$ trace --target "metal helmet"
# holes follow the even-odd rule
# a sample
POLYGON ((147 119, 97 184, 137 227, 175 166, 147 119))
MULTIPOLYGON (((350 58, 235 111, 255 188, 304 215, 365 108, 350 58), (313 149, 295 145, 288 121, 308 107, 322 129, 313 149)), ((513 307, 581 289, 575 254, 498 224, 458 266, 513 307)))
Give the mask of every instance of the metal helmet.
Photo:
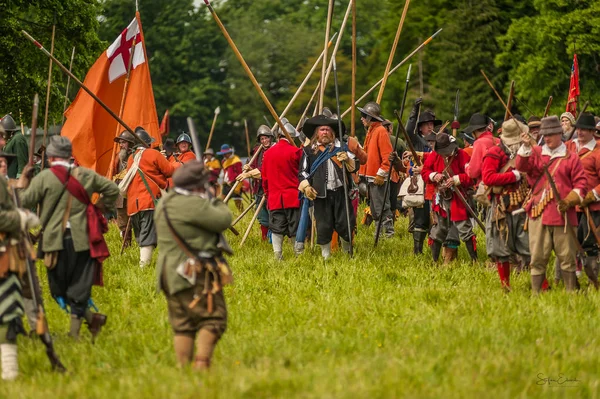
POLYGON ((4 116, 0 122, 0 123, 6 132, 11 132, 18 131, 19 129, 16 124, 14 120, 10 114, 8 114, 4 116))
POLYGON ((333 112, 327 107, 324 107, 321 113, 323 115, 329 118, 333 118, 334 116, 333 112))
POLYGON ((366 115, 372 119, 377 120, 375 121, 383 122, 384 120, 381 116, 381 108, 379 104, 375 102, 371 101, 366 104, 363 108, 359 107, 356 108, 361 112, 361 113, 366 115))
POLYGON ((178 144, 182 142, 186 142, 190 144, 191 145, 192 143, 191 138, 187 133, 183 133, 179 135, 176 141, 176 144, 178 144))
POLYGON ((129 132, 127 131, 123 131, 118 137, 114 138, 114 142, 118 142, 117 143, 122 140, 128 142, 132 144, 135 144, 136 141, 134 136, 129 132))
MULTIPOLYGON (((285 118, 281 118, 281 121, 286 130, 292 138, 299 137, 299 134, 295 128, 288 120, 288 119, 284 117, 285 118)), ((284 136, 284 134, 278 126, 277 128, 277 135, 280 136, 284 136)))
MULTIPOLYGON (((155 139, 150 136, 148 132, 145 131, 142 127, 138 126, 135 130, 135 135, 143 142, 149 147, 155 140, 155 139)), ((138 144, 141 146, 140 142, 138 144)))
POLYGON ((262 137, 260 136, 265 136, 274 137, 274 135, 269 127, 265 125, 260 125, 257 131, 256 136, 258 138, 262 137))

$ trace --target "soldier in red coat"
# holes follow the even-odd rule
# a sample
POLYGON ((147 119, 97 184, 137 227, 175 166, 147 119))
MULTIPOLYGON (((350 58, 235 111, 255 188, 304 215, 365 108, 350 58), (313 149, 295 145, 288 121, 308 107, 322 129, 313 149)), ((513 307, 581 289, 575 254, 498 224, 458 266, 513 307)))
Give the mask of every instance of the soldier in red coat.
POLYGON ((525 176, 515 169, 515 158, 521 142, 520 134, 528 132, 528 127, 515 119, 511 119, 503 123, 502 128, 501 143, 488 149, 483 159, 482 170, 482 182, 492 190, 486 221, 486 245, 487 255, 496 262, 498 274, 503 288, 508 291, 510 287, 510 256, 515 255, 520 255, 525 264, 529 264, 530 257, 528 232, 524 229, 527 215, 521 208, 529 190, 525 176))
POLYGON ((464 242, 472 260, 477 261, 477 254, 472 222, 465 205, 453 190, 462 190, 472 187, 473 182, 465 172, 465 166, 469 161, 469 157, 462 149, 458 148, 455 138, 445 133, 439 133, 436 137, 434 152, 429 155, 423 167, 422 174, 426 184, 436 185, 436 193, 431 207, 437 218, 437 224, 432 227, 430 234, 432 241, 431 251, 434 261, 438 261, 443 244, 447 237, 452 222, 457 227, 460 239, 464 242))
POLYGON ((598 289, 600 285, 598 279, 598 263, 599 249, 596 235, 590 230, 600 225, 600 146, 595 139, 598 133, 593 114, 585 113, 580 116, 575 126, 577 130, 577 139, 566 143, 568 151, 577 154, 584 168, 587 184, 587 193, 578 211, 579 223, 577 235, 579 241, 586 253, 584 264, 584 269, 591 283, 598 289))
MULTIPOLYGON (((295 237, 298 226, 300 213, 300 204, 298 188, 299 184, 299 168, 302 155, 302 149, 289 142, 282 131, 278 127, 277 132, 280 140, 264 153, 261 172, 263 189, 267 200, 267 205, 269 212, 269 228, 272 233, 272 242, 275 258, 279 260, 283 259, 282 246, 284 236, 295 237)), ((292 137, 298 137, 296 130, 289 132, 292 137)))
POLYGON ((587 190, 587 179, 582 165, 576 153, 570 152, 562 141, 562 129, 558 116, 551 116, 542 119, 540 134, 545 143, 542 147, 537 146, 529 134, 522 134, 522 145, 517 152, 516 169, 527 174, 528 181, 532 187, 531 197, 525 207, 529 217, 528 222, 529 240, 531 255, 531 269, 532 289, 534 293, 539 293, 546 276, 546 268, 553 249, 559 262, 566 290, 573 292, 576 288, 576 257, 577 247, 572 229, 577 226, 577 218, 575 206, 579 205, 587 190), (550 174, 558 192, 557 194, 547 179, 546 171, 550 174))

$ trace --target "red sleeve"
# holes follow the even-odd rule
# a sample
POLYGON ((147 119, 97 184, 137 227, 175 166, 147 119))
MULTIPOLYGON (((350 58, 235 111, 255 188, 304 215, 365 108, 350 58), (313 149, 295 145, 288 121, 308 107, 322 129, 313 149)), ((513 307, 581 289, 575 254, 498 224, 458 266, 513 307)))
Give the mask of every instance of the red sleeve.
MULTIPOLYGON (((473 186, 474 180, 465 172, 457 173, 462 187, 469 187, 473 186)), ((460 168, 464 171, 466 165, 469 161, 469 155, 462 150, 458 150, 458 157, 457 161, 459 162, 460 168)))
POLYGON ((531 150, 531 155, 528 157, 523 157, 517 154, 516 163, 516 169, 520 172, 527 173, 529 179, 537 179, 543 173, 543 169, 541 163, 541 147, 535 145, 531 150))
POLYGON ((481 175, 482 159, 484 155, 484 143, 478 140, 474 142, 473 151, 471 158, 466 162, 469 162, 468 166, 465 169, 466 173, 473 179, 478 179, 481 175))
POLYGON ((484 158, 482 168, 482 175, 483 183, 488 186, 502 186, 514 183, 518 180, 513 172, 498 173, 501 168, 502 159, 494 152, 491 149, 484 158))
POLYGON ((264 197, 268 199, 268 168, 264 168, 268 160, 267 155, 269 154, 265 153, 263 157, 263 160, 261 173, 262 185, 264 193, 264 197))
MULTIPOLYGON (((597 154, 594 155, 595 159, 595 168, 598 175, 600 176, 600 156, 597 154)), ((596 192, 600 194, 600 184, 592 189, 596 191, 596 192)))

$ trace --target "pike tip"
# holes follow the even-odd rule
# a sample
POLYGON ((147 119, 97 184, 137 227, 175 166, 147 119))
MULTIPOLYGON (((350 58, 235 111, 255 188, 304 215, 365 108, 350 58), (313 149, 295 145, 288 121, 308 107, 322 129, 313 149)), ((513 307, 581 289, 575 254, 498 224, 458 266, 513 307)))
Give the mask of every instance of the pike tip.
POLYGON ((410 79, 411 72, 412 66, 412 64, 409 64, 409 66, 407 74, 407 81, 411 80, 410 79))
POLYGON ((439 34, 443 29, 444 28, 440 28, 439 30, 434 33, 431 37, 433 38, 439 34))

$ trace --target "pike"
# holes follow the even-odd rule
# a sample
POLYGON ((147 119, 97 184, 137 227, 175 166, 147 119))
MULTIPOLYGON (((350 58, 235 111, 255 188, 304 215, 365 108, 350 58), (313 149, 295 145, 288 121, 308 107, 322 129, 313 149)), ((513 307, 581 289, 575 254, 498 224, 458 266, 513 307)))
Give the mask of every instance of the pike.
MULTIPOLYGON (((241 185, 241 181, 236 180, 236 181, 232 187, 228 194, 222 202, 227 203, 234 193, 235 190, 240 183, 241 185)), ((261 145, 259 147, 248 163, 248 164, 252 164, 257 158, 260 153, 264 148, 264 147, 265 146, 261 145)))
POLYGON ((252 156, 251 155, 251 150, 249 134, 247 121, 248 120, 244 119, 245 133, 246 141, 247 145, 248 157, 252 156))
MULTIPOLYGON (((188 116, 187 121, 188 127, 193 147, 196 150, 195 153, 196 160, 200 162, 204 165, 203 155, 197 132, 192 118, 188 116)), ((218 239, 217 248, 223 252, 229 255, 233 255, 233 251, 226 240, 223 234, 219 232, 218 239)), ((205 184, 205 191, 209 199, 213 199, 214 198, 213 194, 210 189, 208 181, 205 184)), ((232 230, 232 226, 228 228, 233 231, 236 229, 232 230)))
POLYGON ((146 148, 150 147, 138 137, 131 128, 95 94, 78 79, 74 75, 71 71, 70 71, 44 47, 28 33, 24 30, 22 30, 23 35, 37 47, 47 56, 65 73, 70 77, 104 109, 108 113, 129 132, 133 135, 135 140, 136 140, 146 148))
POLYGON ((333 16, 334 0, 329 0, 328 10, 327 17, 325 34, 324 49, 323 51, 324 55, 322 63, 322 69, 320 83, 321 81, 321 86, 319 95, 318 106, 319 111, 323 109, 323 105, 324 97, 326 82, 325 78, 327 61, 329 34, 331 28, 332 16, 333 16))
POLYGON ((256 206, 257 201, 255 198, 238 217, 233 221, 231 225, 232 227, 236 225, 252 208, 255 204, 256 206))
MULTIPOLYGON (((456 122, 458 121, 459 113, 459 102, 460 98, 459 93, 459 89, 457 89, 455 100, 454 109, 454 121, 456 122)), ((452 134, 455 138, 457 135, 457 129, 453 128, 452 130, 452 134)))
MULTIPOLYGON (((389 71, 388 76, 395 72, 397 70, 413 56, 419 51, 432 41, 443 29, 441 28, 422 43, 416 48, 398 64, 393 68, 389 71)), ((368 90, 357 100, 352 104, 354 105, 350 107, 340 116, 342 117, 346 116, 351 109, 365 99, 369 95, 383 82, 383 78, 376 83, 368 90)))
MULTIPOLYGON (((352 78, 351 89, 351 103, 354 104, 356 99, 356 80, 357 58, 357 54, 356 41, 357 37, 356 24, 356 0, 350 0, 352 4, 352 35, 351 39, 352 43, 352 67, 351 74, 352 78)), ((356 111, 355 107, 351 107, 351 117, 350 134, 353 138, 355 136, 356 118, 356 111)))
POLYGON ((220 107, 218 106, 214 111, 214 115, 210 130, 209 135, 206 146, 207 149, 211 147, 210 146, 212 139, 213 134, 215 129, 216 123, 218 116, 220 113, 220 107))
MULTIPOLYGON (((68 75, 67 82, 65 93, 65 97, 63 105, 63 113, 62 117, 61 126, 64 125, 65 118, 64 114, 67 108, 67 104, 68 100, 70 83, 71 78, 68 75)), ((75 47, 74 45, 72 52, 69 69, 69 72, 72 72, 73 63, 74 61, 75 51, 75 47)))
MULTIPOLYGON (((67 370, 59 358, 54 348, 52 338, 49 332, 48 324, 46 319, 42 291, 37 273, 37 269, 33 259, 35 259, 33 245, 30 240, 29 235, 25 232, 22 239, 19 243, 21 252, 25 254, 26 267, 29 285, 31 290, 33 305, 37 312, 36 333, 46 348, 46 352, 53 370, 63 373, 67 370)), ((36 132, 39 106, 39 99, 38 94, 35 94, 32 116, 32 132, 36 132)), ((31 134, 28 165, 33 167, 33 153, 35 145, 35 134, 31 134)), ((12 193, 15 206, 19 208, 21 207, 18 190, 14 189, 12 193)))
POLYGON ((402 117, 399 112, 395 109, 394 113, 398 121, 398 126, 397 128, 401 130, 405 138, 407 144, 412 155, 414 162, 416 166, 420 167, 421 165, 420 157, 419 157, 409 136, 403 124, 402 123, 402 117))
MULTIPOLYGON (((48 132, 48 124, 49 108, 51 92, 52 76, 52 69, 53 63, 51 58, 49 61, 48 75, 47 82, 47 89, 45 106, 44 125, 44 129, 42 142, 42 146, 43 150, 41 162, 41 169, 44 169, 45 163, 45 154, 46 140, 48 132)), ((54 19, 52 29, 50 54, 52 55, 54 51, 55 40, 56 22, 56 11, 54 14, 54 19)), ((35 134, 35 130, 33 133, 35 134)))
POLYGON ((405 4, 397 30, 395 37, 388 59, 379 92, 376 101, 380 105, 382 99, 392 63, 396 52, 397 47, 403 27, 403 26, 410 2, 410 0, 405 0, 405 4))
POLYGON ((242 55, 233 41, 227 30, 216 13, 209 0, 204 0, 204 1, 215 21, 221 30, 228 43, 250 79, 261 98, 283 133, 292 146, 296 146, 292 138, 286 130, 284 125, 275 110, 266 96, 242 55))
POLYGON ((257 219, 258 215, 264 206, 266 201, 266 196, 263 196, 252 218, 244 235, 241 241, 239 246, 242 247, 246 240, 256 219, 257 219))
MULTIPOLYGON (((350 208, 348 184, 347 180, 348 172, 346 169, 346 162, 342 162, 342 177, 344 192, 344 202, 346 210, 346 219, 349 237, 349 254, 351 258, 353 255, 352 230, 350 212, 351 212, 350 208)), ((337 68, 335 59, 335 55, 332 59, 333 63, 334 81, 336 100, 337 113, 339 116, 340 110, 340 105, 339 90, 337 68)), ((343 142, 342 119, 338 116, 338 130, 340 145, 341 146, 343 142)))
POLYGON ((544 112, 543 117, 547 117, 548 114, 553 101, 553 96, 549 96, 549 98, 544 112))
POLYGON ((508 120, 509 118, 510 108, 511 110, 514 94, 515 81, 513 80, 512 79, 509 92, 509 96, 507 100, 506 107, 507 108, 505 112, 504 121, 508 120))
MULTIPOLYGON (((392 150, 396 151, 399 139, 399 133, 402 116, 404 111, 407 94, 410 81, 410 77, 412 66, 410 63, 408 70, 406 78, 404 91, 401 104, 400 113, 396 114, 399 120, 399 123, 396 129, 395 142, 392 150)), ((378 214, 379 217, 376 229, 375 239, 374 243, 374 247, 377 247, 378 242, 381 231, 383 220, 382 216, 386 201, 384 200, 378 214)), ((388 175, 386 181, 384 192, 384 199, 388 198, 389 194, 391 179, 393 164, 392 166, 390 162, 390 167, 388 175)))

